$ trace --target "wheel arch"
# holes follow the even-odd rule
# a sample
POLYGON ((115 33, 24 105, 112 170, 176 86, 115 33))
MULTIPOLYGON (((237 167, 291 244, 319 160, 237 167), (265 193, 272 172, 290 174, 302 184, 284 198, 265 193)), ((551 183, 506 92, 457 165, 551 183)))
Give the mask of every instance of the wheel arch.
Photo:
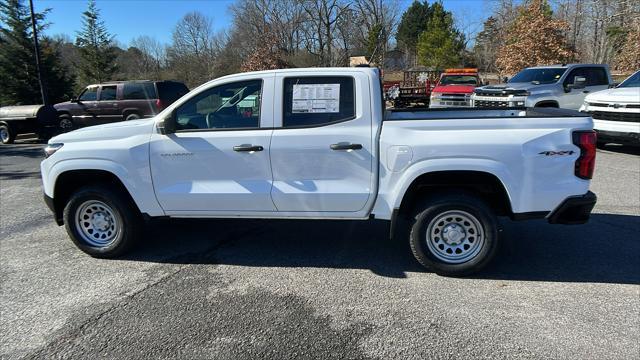
POLYGON ((107 185, 121 191, 132 203, 139 211, 141 210, 125 184, 117 175, 109 171, 101 169, 76 169, 62 172, 57 176, 53 185, 53 210, 56 222, 60 225, 63 225, 62 214, 64 209, 69 199, 76 190, 82 187, 92 185, 107 185))
POLYGON ((399 209, 400 214, 406 213, 412 210, 416 202, 432 193, 443 191, 448 191, 454 189, 462 189, 480 196, 495 210, 498 215, 503 215, 512 216, 513 212, 509 195, 502 181, 495 175, 488 172, 473 170, 446 170, 425 173, 414 179, 405 192, 402 198, 399 209))
POLYGON ((559 108, 559 103, 555 100, 541 100, 537 102, 536 102, 534 106, 535 107, 544 107, 559 108))

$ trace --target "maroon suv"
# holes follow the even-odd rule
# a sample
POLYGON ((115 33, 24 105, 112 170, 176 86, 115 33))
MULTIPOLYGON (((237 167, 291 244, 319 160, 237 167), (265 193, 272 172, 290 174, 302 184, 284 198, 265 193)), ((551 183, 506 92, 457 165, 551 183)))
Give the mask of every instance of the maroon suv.
POLYGON ((143 80, 141 81, 124 81, 112 82, 87 86, 76 99, 54 105, 60 120, 60 127, 64 132, 75 128, 153 116, 188 92, 188 88, 182 82, 170 81, 153 81, 143 80))

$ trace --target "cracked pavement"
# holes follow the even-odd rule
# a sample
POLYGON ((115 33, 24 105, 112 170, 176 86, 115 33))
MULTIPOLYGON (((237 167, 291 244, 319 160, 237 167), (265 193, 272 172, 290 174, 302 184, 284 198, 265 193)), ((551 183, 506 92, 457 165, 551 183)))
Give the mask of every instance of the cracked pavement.
POLYGON ((551 226, 542 221, 520 222, 502 221, 504 238, 498 257, 486 271, 471 278, 445 278, 425 271, 413 260, 406 241, 387 239, 387 225, 382 221, 190 220, 151 222, 137 251, 118 260, 96 260, 75 249, 62 227, 57 227, 42 200, 38 169, 42 144, 25 142, 0 148, 0 359, 39 358, 203 358, 226 359, 272 358, 364 359, 369 358, 597 358, 636 359, 640 354, 640 157, 637 151, 612 147, 599 153, 592 189, 600 198, 591 222, 581 226, 551 226))

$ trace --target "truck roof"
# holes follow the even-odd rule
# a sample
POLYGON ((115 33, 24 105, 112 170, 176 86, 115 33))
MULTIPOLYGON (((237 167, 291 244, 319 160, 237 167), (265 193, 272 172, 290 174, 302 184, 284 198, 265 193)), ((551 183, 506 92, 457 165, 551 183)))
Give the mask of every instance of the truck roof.
POLYGON ((533 69, 542 68, 568 68, 576 66, 580 66, 601 67, 608 67, 608 65, 604 64, 598 64, 578 63, 570 63, 566 64, 556 64, 540 66, 528 67, 533 69))

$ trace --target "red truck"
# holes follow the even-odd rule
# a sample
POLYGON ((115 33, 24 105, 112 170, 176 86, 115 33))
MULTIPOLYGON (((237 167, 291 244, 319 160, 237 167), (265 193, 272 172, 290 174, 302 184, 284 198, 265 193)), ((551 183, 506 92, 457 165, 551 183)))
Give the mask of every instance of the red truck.
POLYGON ((475 88, 482 85, 479 75, 478 70, 474 68, 464 68, 460 69, 447 69, 442 73, 438 82, 431 92, 430 97, 429 108, 458 107, 467 107, 471 106, 470 98, 475 88))

